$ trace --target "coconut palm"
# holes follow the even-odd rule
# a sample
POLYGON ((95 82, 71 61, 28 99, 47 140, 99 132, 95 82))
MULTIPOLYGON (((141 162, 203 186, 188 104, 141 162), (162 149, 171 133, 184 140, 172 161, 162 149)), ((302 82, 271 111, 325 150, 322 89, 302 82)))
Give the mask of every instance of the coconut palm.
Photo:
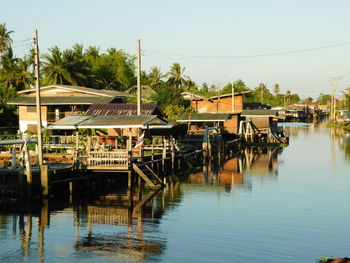
POLYGON ((273 87, 273 91, 275 94, 276 97, 279 93, 280 91, 280 85, 279 84, 275 84, 273 87))
POLYGON ((185 79, 184 86, 184 91, 191 92, 196 91, 198 90, 196 86, 196 84, 193 80, 189 79, 187 79, 186 81, 185 79))
POLYGON ((154 66, 156 67, 151 67, 150 71, 147 76, 148 81, 150 86, 156 86, 162 82, 162 80, 161 80, 164 76, 161 72, 159 67, 158 67, 154 66))
POLYGON ((173 63, 169 72, 168 72, 166 76, 168 77, 168 83, 175 86, 179 91, 187 78, 188 79, 189 78, 185 75, 184 74, 185 68, 181 68, 180 64, 178 63, 173 63))
POLYGON ((289 90, 287 90, 285 96, 285 107, 287 102, 287 105, 290 104, 291 97, 292 95, 291 96, 291 91, 289 90))
POLYGON ((44 74, 43 84, 47 85, 54 84, 68 84, 77 85, 77 83, 70 71, 69 65, 69 61, 66 62, 67 56, 64 58, 62 53, 57 46, 49 49, 50 54, 43 54, 43 64, 42 71, 44 74))
POLYGON ((12 31, 8 31, 6 27, 6 26, 5 22, 4 24, 0 24, 0 56, 2 56, 2 55, 7 49, 11 47, 11 43, 13 43, 13 41, 10 35, 14 32, 12 31))
POLYGON ((14 86, 16 87, 16 90, 20 90, 29 89, 32 84, 33 86, 34 82, 34 75, 31 71, 30 69, 31 65, 31 61, 25 57, 24 59, 18 59, 16 64, 15 71, 16 73, 14 86))
POLYGON ((264 94, 267 89, 266 86, 266 84, 262 83, 260 83, 258 87, 258 89, 260 93, 261 100, 261 104, 265 103, 264 102, 264 94))

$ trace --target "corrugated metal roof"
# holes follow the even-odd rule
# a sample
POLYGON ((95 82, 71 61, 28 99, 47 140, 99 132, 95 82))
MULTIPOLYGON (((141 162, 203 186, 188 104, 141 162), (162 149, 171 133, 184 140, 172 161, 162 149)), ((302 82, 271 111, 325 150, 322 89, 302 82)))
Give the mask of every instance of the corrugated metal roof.
POLYGON ((269 110, 261 109, 257 109, 255 110, 243 110, 241 114, 241 116, 277 116, 278 114, 278 110, 269 110))
MULTIPOLYGON (((121 103, 117 104, 94 104, 89 107, 85 114, 88 115, 125 115, 129 116, 138 114, 137 113, 137 105, 135 104, 128 104, 121 103)), ((141 114, 144 115, 153 115, 164 116, 164 115, 157 105, 158 104, 141 104, 141 114)))
MULTIPOLYGON (((130 95, 126 93, 121 91, 111 90, 102 90, 85 87, 80 86, 64 85, 55 84, 55 85, 46 86, 40 87, 40 90, 50 89, 54 88, 58 88, 75 91, 80 91, 84 93, 86 93, 100 95, 112 97, 131 97, 130 95)), ((25 90, 18 92, 19 94, 24 93, 36 92, 36 90, 34 89, 27 89, 29 90, 25 90)))
POLYGON ((182 115, 177 121, 178 122, 191 122, 189 121, 196 122, 207 122, 211 121, 222 122, 226 121, 230 116, 230 114, 226 113, 201 113, 194 112, 190 113, 187 113, 182 115))
POLYGON ((85 121, 95 117, 96 116, 78 115, 71 115, 73 116, 68 116, 55 122, 53 125, 57 126, 61 125, 68 126, 74 126, 79 124, 85 121))
POLYGON ((84 127, 91 128, 104 126, 102 127, 126 127, 130 126, 137 127, 141 127, 152 124, 153 125, 166 125, 168 122, 154 115, 127 116, 109 115, 102 116, 84 115, 77 115, 75 116, 68 116, 54 123, 51 128, 54 129, 60 129, 65 128, 69 129, 71 127, 79 128, 84 127))
MULTIPOLYGON (((115 99, 114 97, 101 97, 83 96, 85 97, 79 96, 59 96, 55 97, 43 96, 41 98, 41 104, 44 105, 88 105, 96 103, 109 103, 115 99)), ((11 101, 7 103, 9 104, 20 105, 36 105, 36 98, 32 96, 20 96, 15 98, 11 101)))

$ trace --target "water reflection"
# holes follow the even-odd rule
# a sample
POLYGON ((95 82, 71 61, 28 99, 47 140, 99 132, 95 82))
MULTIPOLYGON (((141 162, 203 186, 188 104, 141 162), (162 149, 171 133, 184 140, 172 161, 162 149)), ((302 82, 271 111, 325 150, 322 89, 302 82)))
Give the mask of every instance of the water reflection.
POLYGON ((222 164, 215 163, 209 163, 203 167, 203 171, 191 174, 188 179, 188 183, 193 184, 202 184, 218 186, 224 186, 226 192, 229 192, 235 188, 239 188, 249 190, 252 188, 251 181, 251 177, 255 176, 277 178, 278 172, 278 157, 282 152, 284 148, 248 148, 244 150, 236 157, 226 161, 222 164))
POLYGON ((183 198, 179 183, 173 182, 164 189, 146 189, 136 188, 132 190, 120 189, 116 192, 104 194, 94 198, 89 197, 82 201, 66 200, 59 203, 50 202, 46 200, 41 203, 25 203, 12 200, 4 200, 0 204, 0 240, 5 240, 7 245, 0 253, 0 259, 8 259, 7 262, 50 262, 61 261, 52 259, 53 253, 51 246, 65 245, 69 242, 74 242, 70 248, 72 255, 78 253, 74 262, 87 255, 95 257, 104 257, 104 262, 113 261, 143 262, 144 259, 156 261, 166 248, 166 240, 158 228, 161 218, 167 211, 175 208, 183 198), (61 225, 65 225, 63 235, 52 240, 50 232, 61 225), (13 242, 9 242, 9 231, 12 231, 13 242), (20 246, 11 244, 18 240, 20 246), (55 222, 53 227, 50 221, 53 219, 55 222), (72 234, 72 240, 66 240, 72 234), (11 250, 16 247, 16 251, 11 250))
POLYGON ((336 159, 336 146, 344 155, 345 159, 350 160, 350 133, 342 129, 336 129, 327 127, 328 122, 325 121, 320 123, 288 123, 284 124, 286 133, 291 139, 291 143, 301 135, 310 134, 319 134, 327 130, 329 134, 330 138, 331 146, 331 154, 332 162, 334 163, 336 159))
POLYGON ((340 129, 331 129, 330 131, 330 135, 334 144, 336 143, 341 151, 344 153, 345 157, 349 162, 350 160, 350 133, 340 129))

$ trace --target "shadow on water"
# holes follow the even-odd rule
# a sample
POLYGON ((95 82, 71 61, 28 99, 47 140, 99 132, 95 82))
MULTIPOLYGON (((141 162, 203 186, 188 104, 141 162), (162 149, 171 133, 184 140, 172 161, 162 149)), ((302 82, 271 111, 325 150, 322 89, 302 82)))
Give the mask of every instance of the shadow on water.
MULTIPOLYGON (((45 243, 53 242, 47 232, 58 225, 51 226, 51 220, 60 220, 59 215, 64 215, 72 220, 65 229, 68 233, 75 233, 74 244, 71 249, 78 253, 77 262, 82 257, 89 255, 107 257, 113 261, 118 260, 132 262, 138 262, 144 259, 154 261, 162 254, 166 247, 166 238, 162 238, 161 234, 157 233, 157 238, 153 238, 152 234, 159 231, 158 227, 163 215, 174 208, 180 203, 182 196, 179 183, 169 183, 166 188, 144 189, 137 187, 133 189, 128 189, 118 186, 109 185, 105 190, 97 193, 74 196, 61 196, 59 201, 44 200, 40 202, 28 202, 11 199, 0 199, 0 239, 4 239, 9 234, 16 238, 20 244, 18 253, 8 255, 0 251, 0 259, 8 258, 7 262, 19 262, 25 260, 32 262, 35 254, 38 255, 34 262, 53 262, 51 258, 52 253, 45 243), (144 228, 151 225, 151 229, 145 232, 144 228), (102 231, 106 226, 109 231, 102 231), (36 238, 38 242, 33 242, 36 238)), ((57 240, 57 244, 62 245, 63 240, 57 240)))

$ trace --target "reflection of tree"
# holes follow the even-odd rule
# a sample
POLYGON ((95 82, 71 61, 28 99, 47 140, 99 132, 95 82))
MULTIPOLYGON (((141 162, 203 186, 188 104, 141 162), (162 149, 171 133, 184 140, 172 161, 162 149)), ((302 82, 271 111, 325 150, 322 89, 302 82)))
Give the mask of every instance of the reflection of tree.
POLYGON ((345 158, 345 159, 350 160, 350 134, 345 131, 341 129, 335 129, 333 130, 334 138, 337 142, 340 150, 344 152, 345 158))

